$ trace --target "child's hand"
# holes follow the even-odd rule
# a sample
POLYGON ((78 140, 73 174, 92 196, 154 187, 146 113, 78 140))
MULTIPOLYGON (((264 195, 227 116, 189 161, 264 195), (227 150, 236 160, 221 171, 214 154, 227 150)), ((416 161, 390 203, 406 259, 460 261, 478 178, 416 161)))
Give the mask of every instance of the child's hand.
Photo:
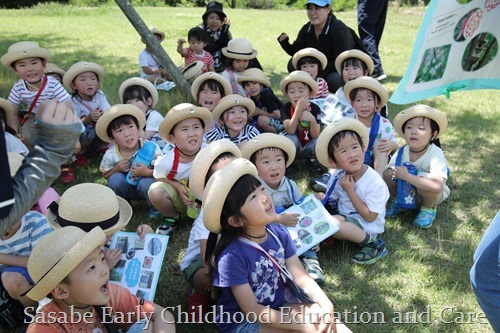
POLYGON ((309 99, 307 98, 302 98, 298 100, 296 105, 295 110, 297 112, 303 113, 307 108, 309 105, 309 99))
POLYGON ((182 44, 186 43, 186 40, 183 38, 179 38, 177 41, 178 44, 182 44))
POLYGON ((102 115, 103 113, 103 111, 98 108, 99 109, 93 110, 90 113, 90 117, 92 122, 97 122, 102 115))
POLYGON ((113 268, 119 261, 121 257, 122 253, 123 252, 119 249, 107 249, 103 251, 104 257, 108 266, 109 269, 113 268))
POLYGON ((393 178, 408 181, 409 174, 408 169, 404 166, 396 166, 394 167, 393 168, 393 178))
POLYGON ((126 160, 120 160, 115 166, 116 169, 121 172, 128 172, 130 169, 130 161, 126 160))
POLYGON ((136 165, 132 167, 130 172, 133 177, 140 177, 147 176, 150 169, 145 165, 141 163, 137 163, 136 165))
POLYGON ((136 231, 139 236, 140 239, 143 239, 147 233, 154 233, 152 228, 149 225, 145 224, 141 224, 137 229, 136 231))
POLYGON ((320 192, 316 192, 318 193, 315 193, 316 198, 321 201, 324 199, 325 195, 325 193, 320 192))
POLYGON ((340 183, 341 187, 348 193, 350 193, 355 190, 354 189, 355 182, 354 177, 353 175, 348 175, 346 174, 341 178, 340 183))
POLYGON ((378 151, 378 152, 386 154, 386 156, 389 155, 390 151, 390 141, 386 139, 381 139, 381 140, 377 142, 374 146, 374 150, 378 151))
POLYGON ((175 182, 174 184, 176 184, 174 186, 177 190, 185 206, 189 206, 193 204, 194 203, 189 197, 189 192, 183 184, 179 182, 175 182))
POLYGON ((308 111, 304 111, 300 116, 300 121, 315 122, 315 118, 312 114, 312 113, 308 111))
POLYGON ((295 213, 287 213, 289 212, 281 214, 280 215, 280 223, 287 226, 294 227, 297 225, 300 215, 295 213))

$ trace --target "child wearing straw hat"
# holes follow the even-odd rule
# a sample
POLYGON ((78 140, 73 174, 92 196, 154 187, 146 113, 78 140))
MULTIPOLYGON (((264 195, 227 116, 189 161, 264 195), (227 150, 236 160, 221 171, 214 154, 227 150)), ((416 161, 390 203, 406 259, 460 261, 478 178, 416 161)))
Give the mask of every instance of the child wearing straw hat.
POLYGON ((421 205, 419 212, 413 223, 422 228, 430 228, 436 216, 437 206, 449 196, 450 190, 446 184, 449 174, 449 169, 442 149, 436 146, 435 142, 445 131, 447 127, 447 120, 444 113, 426 105, 416 105, 402 111, 395 117, 394 122, 397 133, 406 140, 406 144, 397 153, 393 155, 383 174, 384 179, 391 193, 391 199, 385 216, 395 216, 400 210, 395 199, 397 195, 397 184, 396 180, 400 179, 407 182, 415 187, 417 200, 421 205), (417 171, 416 175, 409 174, 406 167, 401 165, 406 162, 411 162, 417 171), (401 162, 396 164, 399 157, 401 162))
POLYGON ((326 167, 338 169, 328 182, 326 194, 320 192, 317 196, 325 203, 330 200, 337 202, 339 214, 333 216, 337 221, 340 230, 332 237, 357 243, 363 248, 351 258, 353 262, 359 264, 372 264, 389 253, 380 235, 384 232, 385 220, 385 206, 389 196, 389 191, 381 176, 370 167, 364 163, 364 154, 368 140, 368 133, 366 128, 359 120, 348 118, 343 118, 333 122, 324 129, 318 139, 316 147, 316 154, 318 161, 326 167))
MULTIPOLYGON (((154 84, 163 82, 169 79, 169 73, 164 69, 151 51, 146 47, 139 55, 138 61, 140 69, 140 77, 146 79, 154 84)), ((160 44, 165 38, 165 33, 161 31, 155 27, 150 27, 149 29, 154 36, 160 44)))
POLYGON ((74 226, 68 226, 53 231, 39 240, 28 261, 28 270, 35 283, 33 287, 26 295, 34 301, 39 301, 46 297, 52 298, 50 302, 42 307, 35 315, 28 315, 26 322, 31 324, 26 331, 30 333, 67 332, 117 332, 119 328, 123 330, 148 328, 154 332, 175 332, 174 319, 172 314, 153 302, 137 298, 125 288, 109 283, 109 269, 105 262, 101 247, 107 238, 101 227, 94 227, 88 233, 74 226))
POLYGON ((56 64, 52 63, 47 63, 46 67, 44 71, 45 74, 53 77, 62 84, 63 82, 63 78, 66 72, 62 69, 57 66, 56 64))
POLYGON ((337 97, 349 104, 349 101, 346 97, 344 93, 344 85, 348 82, 358 78, 362 76, 369 76, 372 74, 374 67, 373 61, 369 55, 362 51, 357 49, 353 49, 342 52, 336 59, 335 64, 336 71, 341 74, 343 81, 343 85, 334 93, 337 97))
POLYGON ((253 67, 259 67, 257 66, 253 66, 252 62, 256 57, 258 53, 252 46, 251 42, 243 38, 236 38, 229 41, 226 47, 222 48, 222 53, 226 58, 226 66, 222 74, 230 83, 233 94, 238 94, 242 96, 247 96, 245 89, 238 83, 238 79, 246 69, 253 67))
POLYGON ((316 81, 318 85, 318 92, 312 100, 319 98, 324 98, 328 96, 329 92, 328 85, 326 81, 321 76, 328 63, 326 56, 321 52, 314 48, 305 48, 295 53, 292 58, 292 64, 295 69, 304 71, 310 74, 316 81))
POLYGON ((388 95, 384 87, 374 78, 364 76, 348 82, 344 87, 346 95, 350 102, 356 113, 355 118, 365 125, 369 132, 369 142, 367 145, 365 153, 365 164, 372 166, 381 176, 387 163, 388 163, 390 154, 399 148, 396 138, 393 127, 389 120, 379 115, 378 110, 387 103, 388 95))
MULTIPOLYGON (((303 196, 295 181, 286 176, 286 168, 292 164, 295 158, 296 150, 293 142, 286 137, 270 133, 263 133, 251 140, 241 148, 243 157, 248 159, 256 166, 260 180, 263 186, 272 196, 276 212, 279 214, 274 222, 289 226, 295 226, 298 222, 299 214, 285 213, 281 213, 287 208, 293 205, 300 203, 303 196)), ((324 283, 324 275, 318 261, 318 257, 315 250, 308 250, 300 258, 307 272, 316 282, 320 284, 324 283)))
POLYGON ((280 109, 284 104, 279 100, 271 89, 271 84, 262 70, 255 68, 251 68, 244 71, 241 77, 238 78, 238 82, 243 86, 248 95, 256 105, 255 111, 253 116, 250 120, 251 125, 257 128, 261 132, 268 132, 277 134, 281 133, 284 129, 282 122, 280 120, 281 116, 280 109))
POLYGON ((44 71, 47 63, 50 59, 50 53, 48 49, 42 48, 35 42, 29 41, 22 41, 13 44, 9 47, 7 53, 1 57, 1 61, 4 66, 11 69, 19 78, 11 90, 8 99, 13 107, 9 126, 18 132, 19 125, 22 125, 20 133, 24 136, 24 141, 29 148, 33 145, 37 138, 37 134, 34 123, 34 118, 39 109, 42 102, 55 99, 62 103, 67 103, 67 107, 71 107, 69 100, 70 96, 62 86, 55 78, 45 75, 44 71), (25 103, 28 107, 28 111, 24 113, 23 118, 20 122, 18 116, 20 103, 25 103))
POLYGON ((248 124, 248 120, 253 114, 255 110, 255 104, 251 99, 235 94, 231 94, 221 99, 219 103, 212 113, 213 119, 220 122, 221 126, 213 129, 206 133, 205 137, 208 143, 223 139, 228 139, 239 146, 258 135, 259 131, 253 126, 248 124))
POLYGON ((148 196, 152 204, 164 217, 163 224, 157 228, 157 233, 170 235, 177 226, 182 214, 187 213, 187 208, 195 204, 188 186, 188 181, 193 161, 196 156, 205 145, 203 137, 212 119, 210 110, 187 103, 183 103, 175 106, 167 113, 159 128, 159 135, 165 140, 176 146, 154 162, 154 175, 156 182, 149 187, 148 196))
MULTIPOLYGON (((99 169, 107 180, 107 185, 119 196, 127 200, 146 200, 151 206, 147 193, 150 186, 154 182, 152 164, 146 165, 140 163, 132 167, 131 162, 141 148, 145 145, 145 140, 140 138, 140 134, 145 125, 146 121, 144 113, 135 105, 127 104, 118 104, 113 106, 100 117, 96 124, 96 134, 102 141, 113 144, 105 153, 101 161, 99 169), (134 185, 129 184, 126 179, 129 171, 132 177, 139 178, 138 183, 134 185)), ((162 155, 161 151, 155 143, 155 156, 162 155)), ((151 207, 150 213, 155 210, 151 207)))
POLYGON ((328 331, 335 329, 339 332, 351 332, 345 326, 337 322, 333 317, 333 304, 313 279, 306 274, 295 252, 295 248, 288 232, 283 226, 273 223, 277 218, 272 198, 257 178, 257 170, 251 162, 245 159, 236 159, 211 177, 206 187, 203 199, 205 227, 211 232, 220 234, 220 239, 215 248, 206 248, 211 257, 210 264, 217 299, 216 316, 216 324, 219 332, 258 332, 267 329, 283 329, 297 331, 328 331), (298 288, 307 288, 308 300, 300 305, 297 297, 300 293, 305 300, 305 291, 298 288), (294 296, 284 284, 296 286, 297 292, 294 296), (239 322, 223 320, 228 314, 230 318, 244 318, 239 322), (320 318, 316 322, 310 318, 320 318), (291 318, 295 320, 282 320, 291 318))

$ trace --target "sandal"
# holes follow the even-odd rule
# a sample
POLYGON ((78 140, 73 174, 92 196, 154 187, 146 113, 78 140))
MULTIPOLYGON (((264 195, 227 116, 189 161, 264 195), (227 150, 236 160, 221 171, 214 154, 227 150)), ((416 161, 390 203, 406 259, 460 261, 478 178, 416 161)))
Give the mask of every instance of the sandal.
POLYGON ((319 264, 319 262, 317 258, 309 258, 301 255, 300 260, 306 271, 309 276, 313 279, 319 284, 323 284, 325 280, 324 275, 324 273, 319 264))

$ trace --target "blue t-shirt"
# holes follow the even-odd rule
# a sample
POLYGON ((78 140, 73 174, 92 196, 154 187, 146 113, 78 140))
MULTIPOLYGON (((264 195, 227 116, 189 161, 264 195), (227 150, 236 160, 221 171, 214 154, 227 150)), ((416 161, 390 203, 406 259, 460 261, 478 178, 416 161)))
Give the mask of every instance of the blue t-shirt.
MULTIPOLYGON (((216 319, 219 332, 232 332, 235 326, 243 320, 243 313, 232 293, 231 286, 249 284, 259 304, 274 309, 281 307, 286 303, 284 295, 285 287, 277 269, 263 252, 235 239, 222 252, 217 259, 217 270, 213 276, 213 285, 222 288, 217 300, 216 319)), ((282 247, 270 233, 266 240, 259 245, 271 255, 281 266, 285 266, 285 260, 297 253, 287 229, 281 225, 272 223, 266 227, 275 234, 281 242, 282 247)))

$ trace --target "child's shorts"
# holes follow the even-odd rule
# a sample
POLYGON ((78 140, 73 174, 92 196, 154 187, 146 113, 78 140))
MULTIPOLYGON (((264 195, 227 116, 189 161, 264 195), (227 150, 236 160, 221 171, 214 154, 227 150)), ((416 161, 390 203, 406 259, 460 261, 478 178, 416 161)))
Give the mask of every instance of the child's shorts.
MULTIPOLYGON (((442 190, 438 195, 436 199, 436 203, 434 204, 438 205, 444 201, 449 195, 451 191, 450 190, 446 183, 443 186, 442 190)), ((420 177, 428 179, 431 178, 431 174, 426 172, 419 172, 417 175, 420 177)))
MULTIPOLYGON (((11 267, 4 268, 0 273, 0 275, 6 272, 13 272, 21 274, 22 276, 26 278, 28 282, 32 285, 35 285, 34 281, 33 281, 28 272, 26 268, 15 266, 9 266, 11 267)), ((4 287, 2 282, 0 280, 0 282, 2 285, 2 287, 4 287)))
POLYGON ((148 197, 151 192, 151 191, 159 188, 162 189, 167 192, 168 195, 172 201, 177 212, 181 214, 186 212, 188 210, 187 209, 177 191, 173 186, 167 183, 161 182, 154 182, 149 188, 148 193, 148 197))
POLYGON ((348 216, 340 214, 340 215, 344 217, 346 221, 347 222, 351 223, 357 226, 363 230, 364 230, 364 228, 359 220, 356 218, 348 215, 348 216))
POLYGON ((198 259, 194 261, 187 267, 183 270, 183 274, 187 282, 192 286, 194 286, 194 277, 197 271, 201 269, 203 266, 203 264, 200 257, 198 259))
POLYGON ((261 325, 260 323, 251 323, 247 321, 245 321, 240 324, 239 324, 234 328, 233 333, 258 333, 260 329, 261 325))

